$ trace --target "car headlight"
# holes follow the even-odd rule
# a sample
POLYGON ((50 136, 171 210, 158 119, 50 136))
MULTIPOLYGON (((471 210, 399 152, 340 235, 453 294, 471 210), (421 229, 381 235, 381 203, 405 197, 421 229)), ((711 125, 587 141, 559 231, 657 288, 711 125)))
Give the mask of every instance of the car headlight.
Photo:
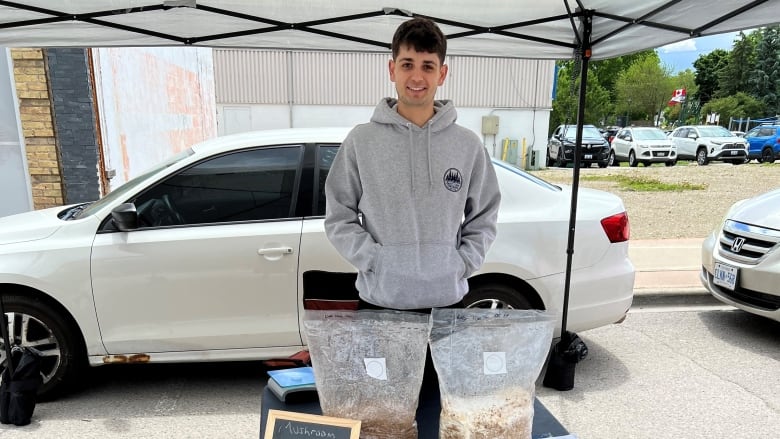
POLYGON ((649 146, 644 144, 638 144, 638 147, 642 149, 646 149, 650 147, 649 146))

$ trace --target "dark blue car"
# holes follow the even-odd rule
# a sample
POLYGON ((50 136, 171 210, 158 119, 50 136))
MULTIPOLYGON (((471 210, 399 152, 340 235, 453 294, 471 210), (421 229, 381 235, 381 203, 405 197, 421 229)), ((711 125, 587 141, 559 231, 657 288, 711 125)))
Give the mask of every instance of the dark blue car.
POLYGON ((749 142, 748 160, 756 159, 760 163, 766 162, 771 163, 780 158, 780 125, 760 125, 747 132, 744 137, 749 142))

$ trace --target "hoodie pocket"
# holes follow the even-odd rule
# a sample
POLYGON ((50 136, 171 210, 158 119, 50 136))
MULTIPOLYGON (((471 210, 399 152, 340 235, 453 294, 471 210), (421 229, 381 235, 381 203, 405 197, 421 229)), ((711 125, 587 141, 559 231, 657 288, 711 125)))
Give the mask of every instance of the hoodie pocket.
POLYGON ((407 309, 448 306, 461 300, 464 293, 463 276, 465 272, 465 263, 453 244, 437 243, 424 243, 422 244, 409 244, 385 245, 381 248, 374 274, 373 285, 369 295, 376 304, 392 308, 407 309))

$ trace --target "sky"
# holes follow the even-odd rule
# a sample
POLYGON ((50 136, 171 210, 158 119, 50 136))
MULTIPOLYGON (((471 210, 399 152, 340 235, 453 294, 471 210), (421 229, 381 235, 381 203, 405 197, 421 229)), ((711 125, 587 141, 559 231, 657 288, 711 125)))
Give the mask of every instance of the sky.
POLYGON ((738 35, 737 31, 723 34, 690 39, 658 48, 657 52, 662 62, 666 65, 672 68, 672 74, 688 69, 694 70, 693 64, 698 57, 719 48, 729 51, 732 49, 734 40, 738 35))

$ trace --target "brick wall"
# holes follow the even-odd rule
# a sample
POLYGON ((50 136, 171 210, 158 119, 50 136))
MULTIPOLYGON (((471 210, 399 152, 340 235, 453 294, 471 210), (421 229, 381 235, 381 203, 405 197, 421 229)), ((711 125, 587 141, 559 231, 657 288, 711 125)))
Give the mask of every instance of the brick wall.
POLYGON ((58 150, 56 144, 52 115, 52 110, 48 86, 44 55, 41 49, 21 49, 11 49, 17 94, 19 101, 21 122, 26 148, 26 153, 31 182, 34 209, 40 209, 62 205, 64 201, 58 150))
POLYGON ((64 199, 66 204, 94 201, 100 198, 100 187, 98 165, 99 156, 96 127, 95 108, 93 104, 93 92, 89 67, 88 49, 76 48, 51 48, 45 50, 46 62, 48 69, 49 86, 60 157, 64 199))

